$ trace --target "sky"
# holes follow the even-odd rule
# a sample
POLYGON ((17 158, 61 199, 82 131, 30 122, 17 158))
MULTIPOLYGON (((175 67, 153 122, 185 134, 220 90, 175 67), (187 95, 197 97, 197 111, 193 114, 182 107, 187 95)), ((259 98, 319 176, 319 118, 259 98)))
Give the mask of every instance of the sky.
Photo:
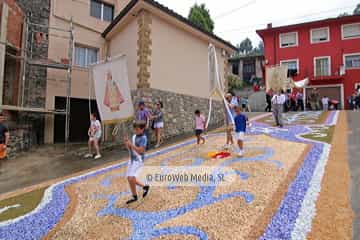
POLYGON ((345 12, 352 13, 358 3, 360 3, 360 0, 268 0, 157 0, 157 1, 187 18, 190 9, 196 1, 197 4, 205 3, 206 7, 210 10, 210 14, 215 23, 215 28, 214 33, 220 37, 230 42, 234 45, 239 44, 244 38, 248 37, 253 41, 253 46, 257 46, 260 40, 255 31, 266 27, 268 23, 272 23, 273 27, 298 23, 322 19, 330 17, 336 17, 340 14, 345 12))

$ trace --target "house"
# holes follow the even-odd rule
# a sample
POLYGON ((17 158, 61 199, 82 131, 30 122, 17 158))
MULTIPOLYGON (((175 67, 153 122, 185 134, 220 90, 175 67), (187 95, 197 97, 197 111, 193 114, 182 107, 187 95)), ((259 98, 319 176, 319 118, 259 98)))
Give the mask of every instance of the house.
MULTIPOLYGON (((89 77, 88 65, 107 58, 125 54, 127 58, 129 81, 134 104, 141 98, 150 104, 159 98, 165 103, 166 119, 165 138, 186 132, 191 132, 193 128, 193 112, 198 108, 204 111, 208 109, 209 88, 208 67, 208 44, 211 43, 216 47, 221 76, 225 77, 228 73, 227 65, 228 57, 237 50, 234 46, 211 33, 203 30, 168 8, 152 0, 113 1, 83 0, 51 0, 50 6, 49 27, 67 29, 71 21, 73 22, 75 47, 73 57, 71 96, 70 141, 84 141, 87 137, 87 133, 89 109, 89 98, 94 112, 96 108, 94 90, 89 77)), ((48 69, 46 87, 46 109, 65 109, 67 89, 64 72, 54 69, 48 69)), ((45 136, 45 142, 50 143, 64 141, 64 117, 59 115, 47 115, 44 128, 45 136)), ((49 35, 48 58, 58 62, 68 59, 69 39, 49 35)), ((222 121, 222 113, 213 118, 214 124, 222 121)), ((218 112, 222 111, 221 104, 217 103, 214 108, 218 112)), ((110 128, 105 135, 110 139, 110 128)), ((128 130, 127 125, 120 128, 124 131, 128 130)))
POLYGON ((360 15, 353 15, 303 23, 285 26, 273 27, 270 23, 266 29, 257 30, 257 34, 263 39, 265 47, 265 60, 266 66, 272 66, 280 64, 287 64, 289 69, 295 73, 294 81, 310 78, 310 84, 305 89, 305 97, 312 88, 317 88, 322 96, 326 95, 332 99, 340 101, 342 107, 347 107, 347 103, 346 99, 352 94, 356 85, 360 83, 360 15))
POLYGON ((245 81, 249 83, 253 83, 254 79, 255 80, 259 81, 263 79, 263 73, 264 55, 260 54, 251 54, 249 55, 245 55, 235 56, 229 59, 230 67, 231 65, 232 74, 239 76, 240 79, 245 81))
POLYGON ((5 0, 0 3, 0 57, 0 96, 4 96, 0 99, 1 105, 13 105, 18 103, 19 99, 19 87, 21 72, 21 64, 19 59, 22 55, 21 49, 22 47, 22 33, 24 21, 24 14, 21 8, 16 4, 15 0, 5 0))
MULTIPOLYGON (((86 134, 89 122, 89 100, 90 98, 91 111, 97 112, 97 107, 95 99, 94 87, 90 78, 88 66, 101 60, 105 59, 106 53, 105 39, 101 35, 108 25, 113 21, 114 17, 125 7, 129 0, 122 1, 112 0, 99 1, 97 0, 49 0, 50 10, 48 24, 53 34, 49 34, 48 43, 48 59, 55 62, 69 61, 69 35, 62 31, 55 29, 60 29, 69 30, 71 21, 73 23, 74 33, 72 61, 71 91, 70 110, 70 142, 77 142, 86 141, 87 137, 86 134)), ((47 71, 45 94, 45 109, 65 109, 68 86, 66 72, 60 70, 48 68, 47 71)), ((45 116, 44 133, 44 143, 63 142, 65 138, 65 117, 62 115, 53 115, 49 114, 45 116)))

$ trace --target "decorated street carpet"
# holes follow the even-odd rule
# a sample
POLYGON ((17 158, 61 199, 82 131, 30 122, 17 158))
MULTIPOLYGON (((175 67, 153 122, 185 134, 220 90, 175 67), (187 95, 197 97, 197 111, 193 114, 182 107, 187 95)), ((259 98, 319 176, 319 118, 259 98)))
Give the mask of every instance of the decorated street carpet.
MULTIPOLYGON (((221 184, 215 181, 211 184, 195 184, 191 186, 152 186, 147 197, 129 205, 124 204, 131 196, 125 175, 127 165, 126 161, 59 182, 48 187, 0 201, 0 240, 27 239, 156 239, 347 239, 351 227, 341 229, 342 235, 338 238, 332 238, 330 232, 320 238, 311 232, 321 228, 321 216, 329 216, 316 204, 320 197, 332 148, 332 141, 341 112, 336 111, 325 113, 321 112, 291 113, 287 114, 284 128, 273 127, 271 116, 255 120, 248 129, 244 142, 245 150, 243 157, 238 157, 234 148, 225 153, 221 152, 225 139, 224 133, 214 133, 206 136, 207 143, 198 147, 193 139, 146 155, 145 166, 161 167, 164 172, 170 171, 174 167, 211 167, 218 170, 228 168, 233 170, 225 174, 233 175, 235 180, 228 184, 221 184)), ((343 225, 351 225, 351 212, 346 201, 341 207, 346 220, 343 225)))

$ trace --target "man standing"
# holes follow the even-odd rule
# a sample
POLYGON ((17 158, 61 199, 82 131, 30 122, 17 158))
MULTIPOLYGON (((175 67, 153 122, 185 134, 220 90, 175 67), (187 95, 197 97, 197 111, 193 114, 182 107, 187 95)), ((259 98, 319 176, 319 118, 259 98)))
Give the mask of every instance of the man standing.
POLYGON ((142 100, 141 100, 138 105, 138 109, 135 114, 135 121, 145 122, 146 124, 144 132, 148 140, 147 143, 146 150, 149 149, 150 138, 149 134, 150 135, 149 129, 150 125, 151 113, 145 106, 145 102, 142 100))
POLYGON ((324 111, 328 111, 329 107, 329 101, 330 101, 328 97, 326 96, 324 96, 321 101, 322 101, 323 112, 324 111))
POLYGON ((283 127, 283 121, 282 116, 285 100, 286 102, 286 98, 284 93, 282 89, 281 92, 282 93, 276 92, 272 99, 273 111, 273 113, 276 125, 277 126, 283 127))
POLYGON ((7 154, 6 149, 7 151, 7 147, 10 137, 9 131, 8 129, 4 124, 5 118, 3 114, 4 113, 0 113, 0 161, 6 158, 7 154))
POLYGON ((298 91, 296 95, 297 103, 297 111, 300 107, 301 111, 304 111, 304 106, 303 95, 299 90, 299 93, 298 91))
POLYGON ((266 101, 267 105, 265 109, 265 112, 271 112, 271 107, 272 109, 271 104, 272 94, 272 90, 268 90, 270 91, 266 92, 266 101))

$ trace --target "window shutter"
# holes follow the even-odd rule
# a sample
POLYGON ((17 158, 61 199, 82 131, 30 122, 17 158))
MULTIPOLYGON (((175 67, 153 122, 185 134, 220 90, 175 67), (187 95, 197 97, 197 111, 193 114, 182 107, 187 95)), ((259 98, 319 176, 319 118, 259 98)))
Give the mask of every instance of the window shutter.
POLYGON ((355 24, 353 25, 348 25, 343 27, 343 37, 345 38, 360 37, 360 24, 355 24))
POLYGON ((312 41, 315 42, 327 41, 329 39, 328 36, 328 29, 324 28, 322 29, 320 29, 312 30, 312 41))
POLYGON ((281 35, 281 45, 284 46, 291 46, 296 45, 296 33, 289 33, 281 35))

